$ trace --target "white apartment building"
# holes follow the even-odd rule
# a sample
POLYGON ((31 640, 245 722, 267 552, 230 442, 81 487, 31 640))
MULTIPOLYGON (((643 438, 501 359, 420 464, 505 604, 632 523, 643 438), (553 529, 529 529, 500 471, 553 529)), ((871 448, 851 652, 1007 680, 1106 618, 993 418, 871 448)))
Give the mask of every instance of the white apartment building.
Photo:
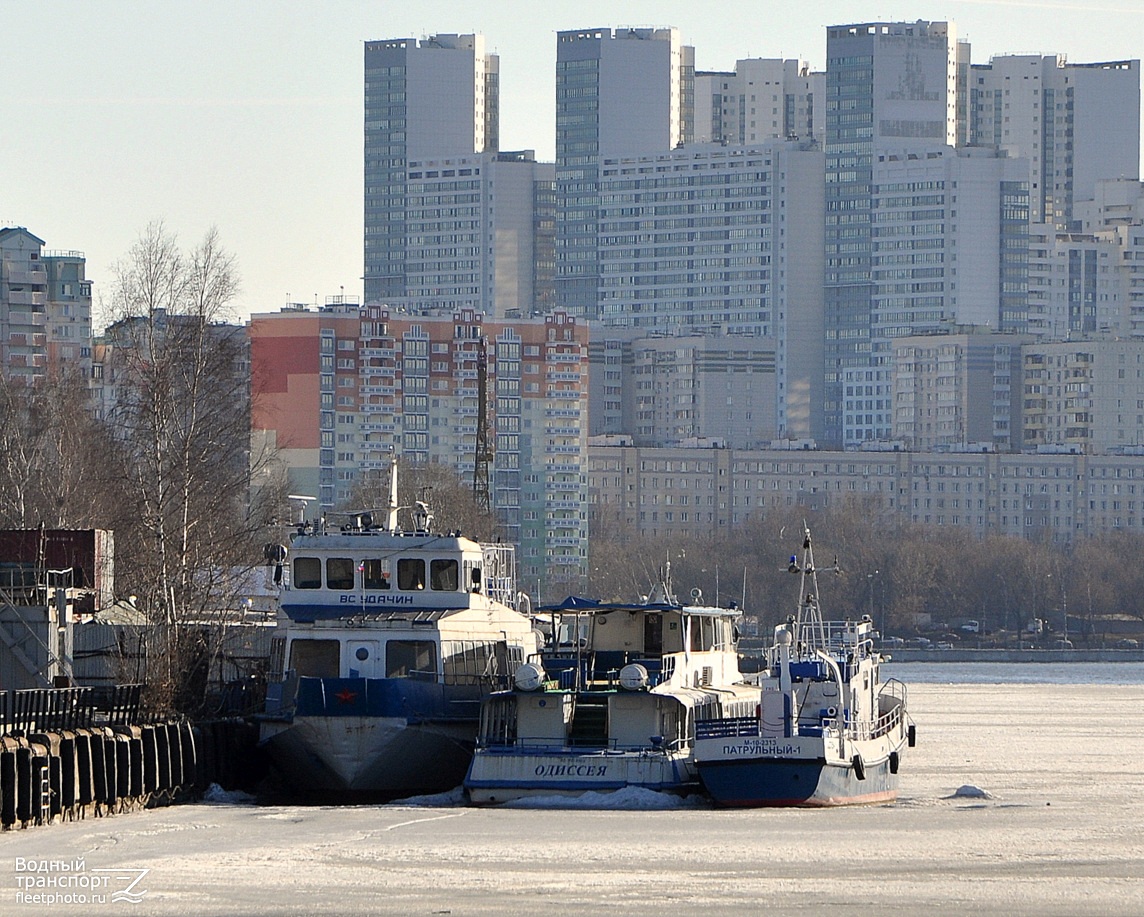
POLYGON ((752 145, 775 139, 822 139, 825 131, 825 72, 812 72, 806 61, 755 58, 738 60, 733 72, 698 71, 695 76, 695 143, 713 142, 734 145, 752 145))
POLYGON ((895 339, 892 365, 893 439, 916 451, 974 448, 1005 452, 1021 448, 1023 442, 1020 393, 1022 380, 1021 346, 1028 338, 1012 334, 999 334, 980 329, 965 333, 918 335, 895 339))
POLYGON ((1024 449, 1068 447, 1087 454, 1111 454, 1119 451, 1140 452, 1144 445, 1144 341, 1103 339, 1082 341, 1040 342, 1023 347, 1024 449))
POLYGON ((1137 339, 1144 338, 1144 183, 1132 180, 1097 181, 1093 201, 1077 203, 1075 211, 1084 232, 1094 234, 1097 238, 1114 246, 1116 250, 1116 269, 1119 280, 1119 334, 1137 339))
POLYGON ((46 326, 47 274, 40 257, 44 241, 23 228, 6 228, 0 231, 0 369, 6 377, 31 383, 44 376, 47 369, 47 331, 46 326))
POLYGON ((1144 459, 1140 455, 1008 454, 981 451, 939 454, 901 451, 738 450, 717 448, 648 448, 605 444, 588 446, 589 527, 613 516, 652 537, 725 535, 768 513, 851 507, 872 520, 958 528, 978 536, 1005 535, 1067 544, 1106 532, 1144 533, 1144 459))
POLYGON ((1122 334, 1128 331, 1122 295, 1125 291, 1121 245, 1116 233, 1062 233, 1050 224, 1030 225, 1029 244, 1029 333, 1045 341, 1060 341, 1101 334, 1122 334))
POLYGON ((970 76, 971 144, 996 146, 1027 162, 1032 222, 1052 224, 1062 231, 1076 228, 1075 204, 1094 198, 1096 182, 1103 179, 1139 179, 1140 134, 1140 61, 1134 60, 1072 64, 1062 55, 1005 55, 992 57, 989 64, 972 66, 970 76))
POLYGON ((1144 185, 1134 180, 1104 180, 1096 182, 1094 200, 1076 203, 1074 223, 1079 231, 1063 232, 1048 224, 1034 224, 1030 226, 1029 267, 1029 332, 1045 342, 1112 336, 1138 339, 1144 336, 1144 185))
POLYGON ((872 280, 871 188, 878 155, 889 150, 916 156, 957 144, 962 134, 962 115, 958 103, 959 74, 964 72, 969 50, 958 44, 953 22, 875 22, 827 27, 826 110, 826 198, 824 291, 826 320, 824 413, 825 441, 833 446, 889 435, 887 351, 875 352, 871 335, 875 323, 872 280))
POLYGON ((529 316, 538 300, 535 265, 541 254, 537 247, 537 185, 554 179, 554 165, 537 163, 531 150, 409 161, 405 194, 405 296, 389 299, 389 305, 402 305, 416 311, 430 308, 451 310, 474 309, 492 318, 529 316))
POLYGON ((824 334, 822 297, 823 155, 812 142, 771 141, 756 147, 695 146, 655 155, 604 158, 600 175, 599 295, 602 324, 610 328, 632 328, 646 334, 690 335, 702 333, 719 334, 709 347, 731 352, 760 347, 773 352, 776 392, 775 425, 765 436, 817 436, 824 334), (736 334, 755 339, 741 345, 734 342, 736 334))
POLYGON ((1002 331, 1023 331, 1027 317, 1028 206, 1024 163, 990 150, 941 147, 928 150, 886 150, 875 155, 869 204, 870 236, 870 345, 872 361, 842 370, 845 443, 893 439, 894 415, 892 369, 895 342, 900 338, 952 330, 952 325, 974 325, 1002 331))
POLYGON ((773 338, 726 334, 641 336, 629 329, 594 328, 589 358, 590 390, 589 435, 626 435, 638 446, 663 446, 705 440, 735 447, 753 446, 777 438, 776 342, 773 338))
POLYGON ((22 227, 0 228, 0 375, 33 383, 51 370, 76 372, 81 378, 90 379, 92 368, 92 284, 85 277, 86 260, 83 252, 43 250, 44 241, 22 227))

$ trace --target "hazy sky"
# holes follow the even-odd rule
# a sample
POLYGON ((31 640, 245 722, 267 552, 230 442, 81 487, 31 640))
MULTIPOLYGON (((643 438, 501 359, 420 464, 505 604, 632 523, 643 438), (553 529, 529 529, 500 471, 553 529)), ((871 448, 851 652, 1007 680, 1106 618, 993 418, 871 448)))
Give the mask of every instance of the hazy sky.
POLYGON ((110 284, 112 264, 125 255, 148 222, 160 218, 189 247, 214 224, 239 263, 244 286, 235 317, 340 294, 361 296, 363 41, 374 39, 425 36, 439 32, 481 32, 501 60, 501 149, 536 149, 539 159, 553 159, 555 32, 567 29, 642 25, 677 26, 685 43, 695 46, 697 69, 732 69, 737 58, 800 58, 824 68, 826 25, 883 20, 954 20, 959 38, 971 40, 975 64, 1001 53, 1064 53, 1074 62, 1144 57, 1144 0, 946 0, 942 2, 767 2, 599 2, 595 0, 486 0, 482 3, 375 0, 149 0, 0 0, 0 226, 25 225, 52 249, 83 250, 96 297, 110 284))

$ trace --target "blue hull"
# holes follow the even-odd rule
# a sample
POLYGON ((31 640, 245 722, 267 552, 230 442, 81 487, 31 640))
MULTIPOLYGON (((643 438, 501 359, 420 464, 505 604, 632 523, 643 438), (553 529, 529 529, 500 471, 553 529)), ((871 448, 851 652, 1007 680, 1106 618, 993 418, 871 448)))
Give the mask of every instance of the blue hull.
POLYGON ((898 775, 891 772, 888 760, 866 764, 864 778, 859 781, 852 766, 828 764, 822 759, 753 758, 699 763, 700 780, 716 805, 723 807, 825 807, 892 803, 897 797, 898 775))

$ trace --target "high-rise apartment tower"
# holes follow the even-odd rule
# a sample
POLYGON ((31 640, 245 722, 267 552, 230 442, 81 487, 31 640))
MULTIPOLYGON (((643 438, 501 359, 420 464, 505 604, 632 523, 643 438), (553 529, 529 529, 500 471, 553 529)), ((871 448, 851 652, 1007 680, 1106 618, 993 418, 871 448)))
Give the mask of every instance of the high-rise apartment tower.
POLYGON ((843 394, 847 381, 870 388, 874 401, 889 399, 889 373, 872 351, 871 200, 872 169, 877 151, 888 148, 919 151, 957 145, 959 130, 957 92, 959 69, 968 66, 968 49, 959 49, 952 23, 919 21, 912 23, 870 23, 829 27, 827 31, 826 126, 826 262, 824 279, 826 343, 824 418, 826 443, 839 446, 844 440, 843 394))
POLYGON ((556 104, 556 190, 557 198, 556 293, 558 305, 573 315, 594 318, 598 315, 599 255, 599 165, 601 157, 636 155, 670 150, 692 138, 694 111, 694 49, 681 44, 678 29, 591 29, 557 33, 556 104))
POLYGON ((486 52, 483 35, 440 34, 419 41, 406 38, 366 42, 365 49, 364 142, 364 284, 366 302, 402 299, 406 295, 407 203, 408 164, 411 160, 434 159, 497 151, 499 144, 499 56, 486 52))

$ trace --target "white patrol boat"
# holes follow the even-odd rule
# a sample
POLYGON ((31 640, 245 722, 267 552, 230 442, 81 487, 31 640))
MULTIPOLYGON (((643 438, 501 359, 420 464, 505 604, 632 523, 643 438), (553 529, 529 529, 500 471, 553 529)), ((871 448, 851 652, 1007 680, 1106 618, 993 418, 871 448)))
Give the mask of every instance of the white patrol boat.
POLYGON ((483 701, 476 751, 464 785, 473 804, 495 804, 530 796, 577 795, 587 791, 607 792, 629 787, 684 793, 699 789, 692 753, 697 724, 729 716, 741 717, 756 710, 759 688, 745 684, 739 670, 737 650, 739 610, 696 604, 679 604, 665 587, 642 604, 616 604, 573 598, 541 612, 551 634, 544 650, 516 671, 512 690, 491 694, 483 701))
POLYGON ((873 647, 873 626, 868 615, 857 621, 827 622, 822 619, 809 527, 805 528, 802 561, 792 555, 788 569, 801 577, 797 613, 775 629, 774 645, 768 650, 766 670, 760 674, 761 702, 756 716, 700 723, 694 754, 703 785, 718 806, 829 806, 884 803, 896 800, 899 764, 905 747, 914 745, 914 728, 906 710, 906 687, 893 678, 882 684, 879 668, 882 658, 873 647))
POLYGON ((518 611, 513 549, 510 545, 477 543, 456 533, 433 533, 431 515, 423 502, 416 505, 411 532, 398 528, 396 459, 391 468, 389 520, 384 528, 376 527, 370 513, 349 514, 345 526, 299 524, 288 545, 266 546, 280 586, 278 631, 272 643, 272 671, 277 677, 268 687, 266 712, 261 718, 261 741, 288 793, 341 800, 381 799, 448 790, 461 784, 472 755, 481 696, 509 683, 509 677, 538 647, 529 616, 518 611))

